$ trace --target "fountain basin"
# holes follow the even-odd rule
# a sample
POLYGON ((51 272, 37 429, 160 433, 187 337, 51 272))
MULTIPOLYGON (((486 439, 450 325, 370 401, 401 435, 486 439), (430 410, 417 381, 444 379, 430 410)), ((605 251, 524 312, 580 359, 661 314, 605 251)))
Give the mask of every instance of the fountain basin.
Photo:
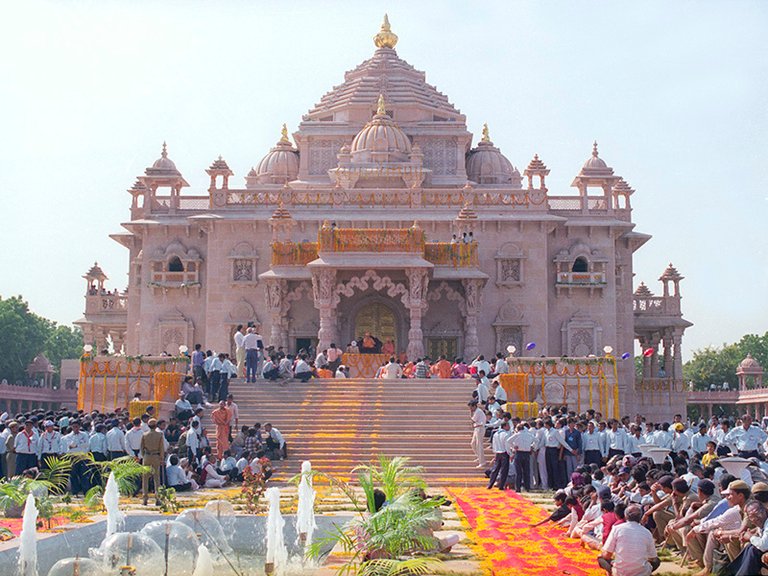
MULTIPOLYGON (((106 530, 106 520, 85 525, 59 534, 38 534, 37 548, 39 576, 46 576, 53 565, 61 559, 72 557, 89 558, 89 548, 98 548, 104 538, 106 530)), ((249 574, 263 574, 263 559, 266 553, 266 516, 237 515, 235 519, 234 535, 230 543, 236 556, 240 556, 249 566, 249 574)), ((139 532, 146 524, 160 520, 172 520, 177 517, 170 515, 146 514, 128 514, 125 519, 124 532, 139 532)), ((0 544, 0 574, 5 576, 4 567, 17 567, 19 538, 0 544)), ((301 550, 295 528, 295 518, 287 515, 284 530, 286 544, 291 557, 301 556, 301 550)), ((342 525, 351 519, 351 514, 337 516, 317 516, 318 535, 333 530, 333 525, 342 525)), ((233 576, 231 569, 217 569, 216 576, 233 576)), ((330 552, 331 546, 322 552, 325 556, 330 552)))
POLYGON ((721 458, 717 460, 728 473, 734 475, 737 479, 740 478, 743 471, 750 464, 750 460, 739 457, 727 457, 725 458, 721 458))

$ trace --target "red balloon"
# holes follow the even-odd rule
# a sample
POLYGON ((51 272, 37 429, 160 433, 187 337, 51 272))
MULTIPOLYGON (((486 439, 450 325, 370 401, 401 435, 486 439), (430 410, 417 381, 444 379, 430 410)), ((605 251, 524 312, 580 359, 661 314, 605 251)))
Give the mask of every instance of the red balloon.
POLYGON ((652 348, 648 348, 643 352, 643 356, 648 357, 652 356, 655 354, 655 350, 652 348))

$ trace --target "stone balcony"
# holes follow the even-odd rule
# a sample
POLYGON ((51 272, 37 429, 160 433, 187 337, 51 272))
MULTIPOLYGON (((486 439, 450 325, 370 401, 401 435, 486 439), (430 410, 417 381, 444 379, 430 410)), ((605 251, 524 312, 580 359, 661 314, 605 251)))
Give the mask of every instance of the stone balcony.
POLYGON ((633 299, 633 310, 635 314, 662 316, 681 316, 680 299, 673 296, 641 296, 635 295, 633 299))
POLYGON ((122 315, 126 313, 128 298, 126 293, 108 293, 90 293, 86 295, 86 314, 108 314, 113 313, 122 315))

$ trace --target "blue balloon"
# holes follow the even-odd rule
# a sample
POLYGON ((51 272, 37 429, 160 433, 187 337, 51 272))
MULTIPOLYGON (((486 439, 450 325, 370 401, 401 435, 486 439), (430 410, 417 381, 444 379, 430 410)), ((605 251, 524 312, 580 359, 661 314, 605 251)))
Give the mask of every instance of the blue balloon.
POLYGON ((631 355, 629 352, 625 352, 621 357, 622 360, 625 360, 631 357, 631 355))
POLYGON ((526 345, 526 350, 531 351, 529 350, 533 350, 536 346, 536 344, 535 342, 531 342, 526 345))

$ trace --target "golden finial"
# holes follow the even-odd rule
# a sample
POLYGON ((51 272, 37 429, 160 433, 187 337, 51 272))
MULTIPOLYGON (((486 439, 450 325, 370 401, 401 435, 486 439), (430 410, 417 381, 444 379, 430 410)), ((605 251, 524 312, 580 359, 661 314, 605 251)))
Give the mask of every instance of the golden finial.
POLYGON ((593 143, 593 147, 592 156, 596 158, 598 157, 598 144, 596 140, 593 143))
POLYGON ((280 142, 290 144, 290 140, 288 136, 288 131, 285 122, 282 126, 280 142))
POLYGON ((484 142, 490 143, 491 142, 489 134, 489 131, 487 123, 484 123, 482 131, 482 137, 481 141, 484 142))
POLYGON ((384 98, 383 94, 380 94, 378 100, 376 116, 381 116, 386 115, 385 99, 384 98))
POLYGON ((398 40, 398 36, 391 31, 391 29, 387 14, 385 14, 379 33, 374 36, 374 43, 377 48, 394 48, 398 40))
POLYGON ((164 140, 162 147, 161 157, 166 158, 167 156, 167 145, 165 141, 164 140))

